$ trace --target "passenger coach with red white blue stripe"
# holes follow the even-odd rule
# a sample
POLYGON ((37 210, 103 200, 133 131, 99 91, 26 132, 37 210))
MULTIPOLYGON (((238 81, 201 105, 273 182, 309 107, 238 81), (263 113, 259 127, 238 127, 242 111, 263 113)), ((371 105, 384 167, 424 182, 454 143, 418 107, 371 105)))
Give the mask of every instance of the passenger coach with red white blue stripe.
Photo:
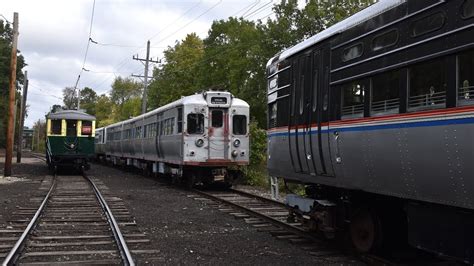
POLYGON ((286 198, 296 217, 303 218, 316 229, 331 237, 346 234, 353 248, 359 252, 371 252, 389 244, 407 242, 415 247, 474 263, 474 4, 472 0, 431 1, 425 0, 381 0, 369 7, 273 57, 267 64, 268 86, 268 171, 271 176, 306 185, 306 197, 291 195, 286 198))

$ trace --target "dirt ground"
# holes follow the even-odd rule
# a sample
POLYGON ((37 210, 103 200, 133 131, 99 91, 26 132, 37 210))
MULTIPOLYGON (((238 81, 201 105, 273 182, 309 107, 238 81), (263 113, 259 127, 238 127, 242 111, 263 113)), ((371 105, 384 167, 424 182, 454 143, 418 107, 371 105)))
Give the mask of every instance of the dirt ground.
MULTIPOLYGON (((93 164, 87 175, 100 179, 110 190, 111 194, 123 199, 130 212, 134 216, 140 230, 148 235, 151 241, 148 248, 160 251, 150 257, 150 262, 154 264, 171 264, 254 265, 305 265, 352 264, 342 260, 327 260, 323 257, 316 257, 296 245, 276 239, 266 232, 261 232, 243 221, 209 206, 188 196, 188 192, 168 185, 161 180, 143 176, 132 172, 101 165, 93 164)), ((44 162, 31 158, 24 158, 21 165, 13 164, 13 174, 15 181, 3 179, 0 183, 0 226, 4 226, 11 217, 11 212, 18 206, 24 206, 29 204, 29 198, 36 193, 41 181, 48 173, 44 162)), ((0 175, 3 175, 3 164, 4 158, 0 158, 0 175)))

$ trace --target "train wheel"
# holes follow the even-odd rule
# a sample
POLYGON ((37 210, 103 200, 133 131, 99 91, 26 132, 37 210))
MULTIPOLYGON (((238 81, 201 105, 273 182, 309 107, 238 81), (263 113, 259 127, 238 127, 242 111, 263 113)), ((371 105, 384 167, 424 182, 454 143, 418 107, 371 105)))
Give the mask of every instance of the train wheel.
POLYGON ((367 209, 363 208, 358 210, 352 218, 350 226, 349 231, 350 238, 353 249, 358 253, 367 253, 375 250, 380 247, 382 240, 382 236, 381 223, 379 218, 376 213, 367 209))

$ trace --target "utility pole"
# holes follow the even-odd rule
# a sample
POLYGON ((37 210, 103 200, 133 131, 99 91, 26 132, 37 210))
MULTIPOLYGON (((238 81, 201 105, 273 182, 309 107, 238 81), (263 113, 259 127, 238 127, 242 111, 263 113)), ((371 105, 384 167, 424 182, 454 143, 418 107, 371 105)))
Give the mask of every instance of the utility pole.
POLYGON ((137 75, 133 75, 132 73, 132 76, 137 77, 144 78, 144 87, 142 99, 142 114, 146 112, 147 102, 147 98, 148 78, 148 74, 149 62, 155 63, 159 63, 159 60, 155 61, 149 58, 150 50, 150 42, 148 39, 147 44, 147 49, 146 58, 144 59, 138 58, 138 54, 137 56, 133 56, 133 59, 136 60, 143 62, 141 63, 145 62, 144 64, 145 68, 143 76, 137 75))
POLYGON ((14 14, 13 29, 12 51, 11 54, 10 75, 9 82, 9 114, 8 121, 6 150, 4 170, 4 176, 11 176, 12 159, 13 151, 13 141, 14 137, 13 133, 14 123, 14 113, 16 82, 17 55, 18 30, 18 14, 16 11, 14 14))
POLYGON ((22 152, 23 134, 24 121, 26 108, 27 95, 28 87, 28 82, 27 71, 25 71, 25 78, 24 76, 25 83, 23 88, 23 92, 21 101, 19 127, 17 151, 17 163, 21 163, 22 152))

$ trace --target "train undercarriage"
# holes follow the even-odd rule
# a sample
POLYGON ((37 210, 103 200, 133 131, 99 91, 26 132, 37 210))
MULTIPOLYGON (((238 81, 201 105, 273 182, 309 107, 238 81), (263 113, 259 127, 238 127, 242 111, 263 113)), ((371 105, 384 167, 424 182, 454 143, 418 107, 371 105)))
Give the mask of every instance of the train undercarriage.
POLYGON ((193 166, 172 164, 161 162, 153 162, 130 158, 121 158, 112 156, 98 155, 97 160, 119 166, 131 166, 142 170, 147 175, 163 176, 171 178, 172 184, 181 185, 187 188, 191 188, 198 185, 203 186, 215 185, 222 186, 229 188, 231 187, 235 179, 239 178, 242 174, 240 170, 224 166, 208 166, 204 167, 200 166, 193 166))
POLYGON ((304 223, 313 232, 324 235, 327 239, 336 239, 342 242, 348 251, 359 254, 370 253, 376 253, 388 250, 402 250, 410 246, 427 251, 438 256, 450 258, 466 263, 472 263, 474 259, 474 254, 470 247, 474 247, 474 230, 471 225, 474 224, 474 214, 466 210, 408 200, 358 191, 353 191, 316 185, 306 186, 306 198, 292 194, 287 196, 286 203, 290 211, 288 219, 304 223))

